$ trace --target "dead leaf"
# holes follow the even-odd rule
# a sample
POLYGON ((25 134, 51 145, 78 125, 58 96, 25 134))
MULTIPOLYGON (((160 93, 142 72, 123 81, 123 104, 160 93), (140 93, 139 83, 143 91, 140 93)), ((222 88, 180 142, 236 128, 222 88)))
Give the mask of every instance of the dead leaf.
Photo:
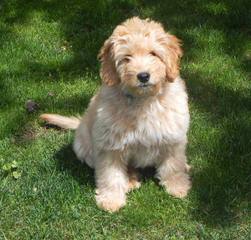
POLYGON ((39 105, 35 102, 32 100, 28 100, 26 103, 26 110, 30 113, 34 112, 35 111, 39 108, 39 105))

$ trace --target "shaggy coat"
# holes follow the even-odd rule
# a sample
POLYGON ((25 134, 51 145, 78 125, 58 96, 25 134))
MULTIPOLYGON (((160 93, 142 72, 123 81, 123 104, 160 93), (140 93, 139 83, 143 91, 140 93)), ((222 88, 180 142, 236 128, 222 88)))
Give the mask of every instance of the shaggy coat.
POLYGON ((179 40, 174 36, 164 31, 162 25, 150 20, 144 20, 134 17, 117 26, 108 40, 106 40, 100 52, 101 69, 100 73, 102 81, 102 85, 98 93, 93 97, 85 114, 82 119, 64 117, 53 114, 42 114, 42 119, 62 127, 76 129, 76 133, 73 147, 76 154, 79 159, 95 169, 96 188, 96 201, 100 208, 113 212, 125 205, 126 201, 126 193, 132 189, 141 186, 135 169, 153 166, 157 168, 157 177, 168 193, 176 197, 185 197, 191 186, 188 174, 189 167, 186 162, 185 154, 189 121, 188 99, 184 83, 179 74, 179 64, 182 53, 179 40))

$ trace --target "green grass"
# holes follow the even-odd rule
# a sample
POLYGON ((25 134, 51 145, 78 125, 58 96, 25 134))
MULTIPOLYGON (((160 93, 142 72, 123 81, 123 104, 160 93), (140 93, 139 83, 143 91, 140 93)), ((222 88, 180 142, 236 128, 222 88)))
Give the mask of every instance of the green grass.
POLYGON ((251 10, 251 2, 230 0, 216 1, 203 0, 185 1, 139 0, 74 1, 58 0, 29 1, 19 0, 2 0, 0 4, 0 181, 0 239, 175 239, 251 239, 251 10), (176 199, 168 195, 157 185, 152 177, 148 177, 139 190, 129 194, 127 206, 117 214, 110 214, 97 209, 94 199, 94 182, 93 171, 78 162, 71 149, 73 132, 46 129, 38 119, 39 114, 46 112, 54 112, 69 115, 83 114, 90 99, 100 84, 99 73, 99 64, 96 58, 99 49, 114 27, 127 18, 135 15, 149 17, 162 22, 167 29, 182 39, 185 53, 182 63, 182 75, 186 81, 190 98, 191 126, 189 134, 188 157, 193 169, 193 188, 187 199, 183 200, 176 199), (39 109, 32 113, 26 113, 25 102, 30 99, 39 104, 39 109), (22 175, 16 179, 12 175, 16 171, 22 175), (10 164, 18 165, 10 168, 10 164))

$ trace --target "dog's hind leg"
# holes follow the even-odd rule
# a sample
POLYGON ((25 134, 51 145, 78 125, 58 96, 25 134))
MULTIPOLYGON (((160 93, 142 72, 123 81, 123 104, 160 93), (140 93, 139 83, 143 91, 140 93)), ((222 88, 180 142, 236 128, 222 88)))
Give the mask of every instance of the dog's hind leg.
POLYGON ((92 145, 89 131, 87 126, 85 122, 83 120, 76 131, 75 137, 73 145, 73 149, 77 157, 81 162, 85 162, 89 167, 93 168, 94 166, 92 152, 92 145))

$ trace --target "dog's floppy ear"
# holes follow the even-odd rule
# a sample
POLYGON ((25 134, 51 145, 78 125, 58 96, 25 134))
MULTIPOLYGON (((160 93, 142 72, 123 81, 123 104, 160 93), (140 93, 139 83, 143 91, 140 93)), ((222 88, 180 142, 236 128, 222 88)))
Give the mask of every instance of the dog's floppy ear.
POLYGON ((110 38, 106 40, 104 44, 99 53, 98 58, 101 62, 101 66, 100 75, 103 82, 108 85, 111 86, 116 84, 119 83, 119 78, 116 71, 115 64, 113 57, 113 45, 111 37, 110 38))
POLYGON ((176 37, 175 36, 168 33, 166 33, 164 38, 162 38, 162 41, 161 41, 166 51, 164 59, 164 61, 166 65, 166 71, 167 80, 171 82, 172 82, 179 76, 180 64, 180 60, 183 54, 183 52, 181 48, 181 41, 176 37))

